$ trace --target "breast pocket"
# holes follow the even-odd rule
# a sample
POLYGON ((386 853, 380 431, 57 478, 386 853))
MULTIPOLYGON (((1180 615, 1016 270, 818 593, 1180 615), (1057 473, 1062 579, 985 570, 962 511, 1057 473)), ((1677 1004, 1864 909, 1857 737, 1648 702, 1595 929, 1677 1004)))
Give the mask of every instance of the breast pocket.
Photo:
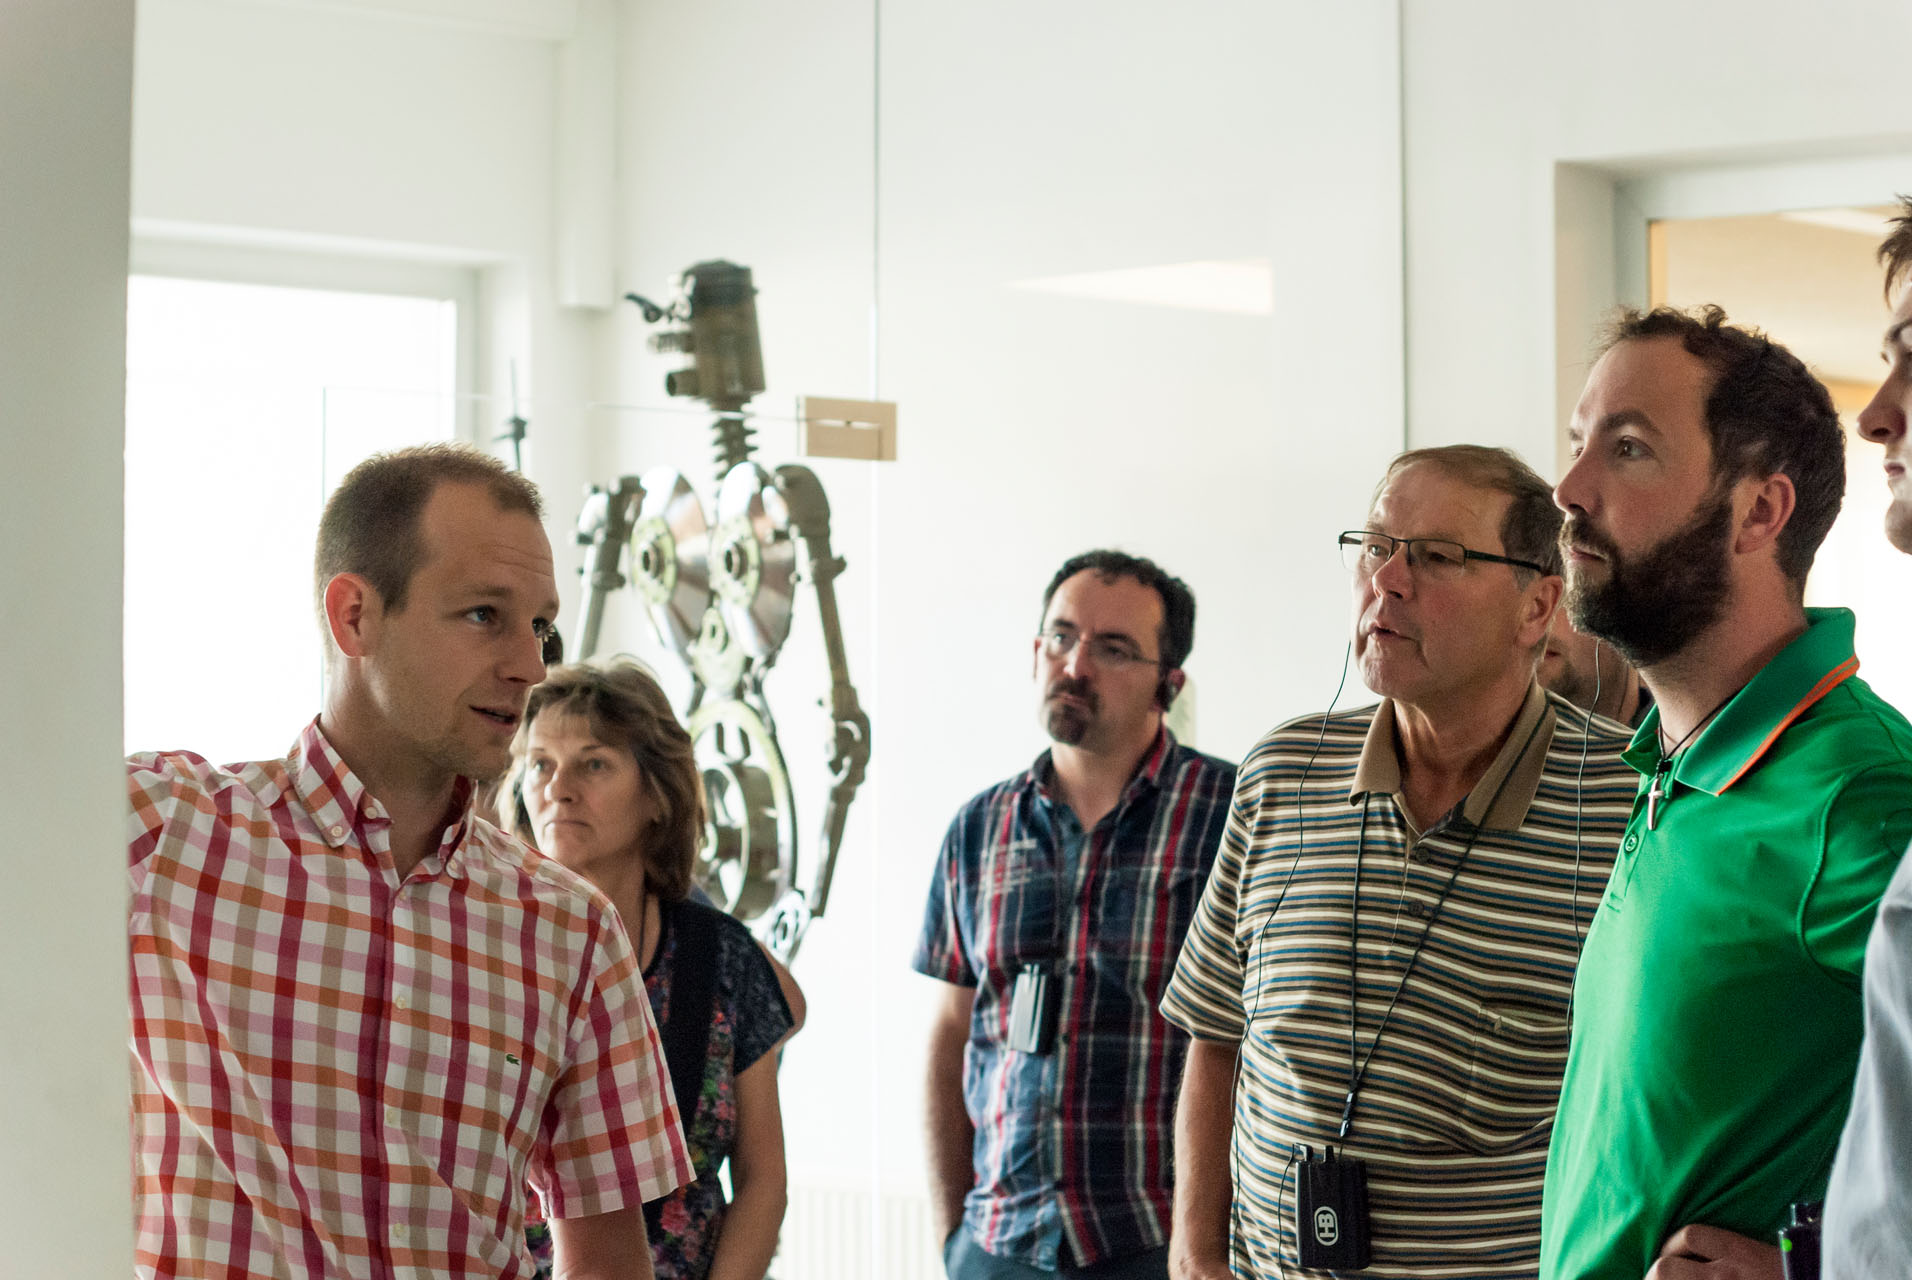
POLYGON ((1092 918, 1084 923, 1090 931, 1090 952, 1106 972, 1119 974, 1133 996, 1152 1005, 1159 1003, 1177 962, 1205 880, 1198 868, 1163 867, 1157 862, 1110 865, 1090 897, 1092 918))
POLYGON ((1569 1019, 1523 1007, 1483 1005, 1476 1011, 1471 1039, 1468 1084, 1457 1119, 1461 1147, 1484 1156, 1544 1147, 1557 1103, 1570 1037, 1569 1019))
POLYGON ((1056 957, 1061 930, 1066 923, 1056 915, 1057 877, 1052 855, 1031 838, 1020 838, 992 848, 980 863, 974 894, 972 950, 977 960, 1005 984, 1026 963, 1048 963, 1056 957))

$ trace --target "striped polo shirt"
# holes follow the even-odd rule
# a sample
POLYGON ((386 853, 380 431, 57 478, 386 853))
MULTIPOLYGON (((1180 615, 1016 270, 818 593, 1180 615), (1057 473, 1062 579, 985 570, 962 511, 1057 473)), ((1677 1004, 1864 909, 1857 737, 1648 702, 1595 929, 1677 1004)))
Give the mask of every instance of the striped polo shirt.
POLYGON ((1243 764, 1223 843, 1162 1007, 1167 1017, 1197 1037, 1241 1043, 1231 1164, 1235 1194, 1230 1245, 1236 1277, 1277 1277, 1297 1265, 1293 1230, 1295 1145, 1332 1146, 1367 1162, 1373 1261, 1362 1277, 1532 1276, 1537 1274, 1542 1181, 1554 1109, 1568 1046, 1570 989, 1580 941, 1597 908, 1639 779, 1620 758, 1626 727, 1585 713, 1532 685, 1501 751, 1463 803, 1421 831, 1403 804, 1393 703, 1293 721, 1268 734, 1243 764), (1351 1080, 1367 1062, 1347 1139, 1337 1137, 1351 1080))

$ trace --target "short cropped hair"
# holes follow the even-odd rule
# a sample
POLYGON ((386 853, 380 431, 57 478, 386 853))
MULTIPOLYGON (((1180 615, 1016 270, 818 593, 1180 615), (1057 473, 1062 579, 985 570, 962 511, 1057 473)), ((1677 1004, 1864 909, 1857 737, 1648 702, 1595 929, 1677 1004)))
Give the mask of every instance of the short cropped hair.
POLYGON ((1164 670, 1181 669, 1192 650, 1195 620, 1195 602, 1192 592, 1182 580, 1167 573, 1150 560, 1111 549, 1096 549, 1077 555, 1066 561, 1051 579, 1042 596, 1042 617, 1046 619, 1049 606, 1056 592, 1065 581, 1082 572, 1093 572, 1106 582, 1127 577, 1156 592, 1163 605, 1163 619, 1158 632, 1159 657, 1164 670))
POLYGON ((395 613, 403 608, 411 580, 426 554, 420 530, 422 512, 440 484, 452 483, 483 485, 504 512, 522 512, 542 521, 543 503, 535 485, 490 455, 464 444, 435 443, 376 454, 352 468, 328 500, 320 522, 314 561, 315 595, 322 616, 325 585, 341 572, 363 576, 377 592, 384 607, 395 613))
MULTIPOLYGON (((1548 575, 1561 575, 1563 564, 1558 539, 1564 516, 1553 500, 1551 487, 1511 449, 1470 444, 1454 444, 1406 451, 1392 460, 1374 492, 1370 505, 1399 473, 1419 463, 1437 467, 1452 478, 1484 491, 1506 494, 1510 500, 1499 531, 1505 555, 1543 566, 1548 575)), ((1537 575, 1522 566, 1511 566, 1519 584, 1526 586, 1537 575)))
POLYGON ((1627 341, 1674 337, 1714 375, 1704 408, 1705 425, 1711 440, 1714 482, 1722 488, 1744 478, 1786 474, 1795 489, 1795 509, 1777 540, 1778 566, 1800 592, 1819 548, 1840 510, 1845 490, 1844 434, 1828 390, 1794 354, 1756 329, 1729 324, 1721 307, 1711 305, 1690 311, 1669 307, 1622 311, 1611 325, 1600 353, 1627 341))
POLYGON ((685 900, 695 879, 698 854, 705 840, 705 804, 701 770, 695 759, 694 744, 652 673, 634 661, 620 660, 607 665, 578 664, 556 667, 530 693, 513 745, 514 764, 498 800, 500 823, 527 840, 531 834, 523 828, 521 798, 530 727, 545 712, 582 715, 600 743, 630 752, 660 814, 644 851, 646 879, 651 891, 667 901, 685 900))
POLYGON ((1887 303, 1891 304, 1896 287, 1912 273, 1912 197, 1900 195, 1898 214, 1889 219, 1890 232, 1878 249, 1878 259, 1885 268, 1884 292, 1887 303))

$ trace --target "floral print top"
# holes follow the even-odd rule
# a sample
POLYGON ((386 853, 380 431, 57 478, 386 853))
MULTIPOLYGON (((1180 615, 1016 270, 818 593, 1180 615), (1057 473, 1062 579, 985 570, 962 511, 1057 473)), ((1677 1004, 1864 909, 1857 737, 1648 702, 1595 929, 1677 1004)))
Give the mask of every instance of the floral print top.
MULTIPOLYGON (((703 912, 716 917, 718 963, 712 990, 712 1022, 701 1091, 696 1100, 676 1099, 696 1177, 664 1198, 661 1208, 662 1231, 651 1242, 656 1280, 704 1280, 712 1264, 726 1204, 718 1174, 735 1141, 737 1117, 735 1080, 791 1031, 793 1019, 774 972, 758 943, 741 922, 711 907, 688 901, 661 904, 660 940, 643 978, 660 1034, 671 1016, 671 992, 678 933, 675 920, 686 912, 703 912)), ((549 1231, 544 1221, 529 1222, 526 1235, 542 1279, 550 1274, 551 1259, 549 1231)))

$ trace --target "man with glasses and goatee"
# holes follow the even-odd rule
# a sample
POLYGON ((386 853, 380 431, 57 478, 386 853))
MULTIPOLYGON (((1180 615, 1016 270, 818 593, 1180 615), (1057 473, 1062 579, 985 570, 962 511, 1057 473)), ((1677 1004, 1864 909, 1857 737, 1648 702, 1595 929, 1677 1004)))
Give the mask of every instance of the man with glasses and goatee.
POLYGON ((1234 769, 1176 742, 1162 721, 1181 688, 1193 638, 1194 600, 1187 586, 1146 559, 1095 550, 1067 561, 1050 582, 1032 651, 1041 722, 1052 743, 1031 768, 967 802, 952 823, 934 874, 914 967, 940 982, 926 1084, 931 1183, 951 1280, 1093 1277, 1097 1280, 1165 1280, 1171 1201, 1171 1131, 1175 1084, 1188 1039, 1155 1010, 1225 825, 1234 769))
POLYGON ((1271 731, 1244 762, 1223 844, 1162 1009, 1193 1036, 1177 1116, 1173 1259, 1181 1279, 1263 1277, 1348 1272, 1373 1277, 1533 1277, 1538 1264, 1543 1170, 1568 1043, 1570 991, 1577 951, 1613 861, 1635 779, 1619 758, 1626 730, 1542 690, 1535 669, 1563 588, 1557 537, 1561 521, 1545 481, 1507 450, 1455 445, 1402 454, 1384 474, 1362 527, 1338 535, 1352 584, 1352 661, 1380 704, 1304 717, 1271 731))

